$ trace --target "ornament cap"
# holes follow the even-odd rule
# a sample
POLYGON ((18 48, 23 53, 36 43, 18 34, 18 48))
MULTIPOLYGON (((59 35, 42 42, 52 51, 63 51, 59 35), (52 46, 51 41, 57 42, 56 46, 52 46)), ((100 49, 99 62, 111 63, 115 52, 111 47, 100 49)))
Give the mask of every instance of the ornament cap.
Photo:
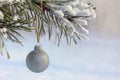
POLYGON ((34 48, 34 50, 40 50, 41 49, 41 45, 40 44, 36 44, 34 48))

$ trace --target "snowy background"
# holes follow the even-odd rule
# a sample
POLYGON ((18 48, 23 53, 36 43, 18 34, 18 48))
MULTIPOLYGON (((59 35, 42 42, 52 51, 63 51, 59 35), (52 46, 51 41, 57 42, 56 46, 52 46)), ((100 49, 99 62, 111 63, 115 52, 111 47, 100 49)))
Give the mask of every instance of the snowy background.
POLYGON ((51 40, 50 42, 47 37, 48 36, 43 37, 41 41, 42 46, 44 50, 48 53, 50 59, 50 63, 49 67, 45 71, 41 73, 37 73, 37 74, 30 71, 28 69, 26 66, 25 60, 28 53, 33 49, 36 42, 35 35, 30 33, 24 33, 25 39, 23 39, 23 41, 24 47, 22 47, 9 41, 7 41, 7 47, 9 51, 11 56, 11 60, 7 60, 6 56, 0 57, 0 80, 120 80, 120 35, 119 37, 120 31, 120 13, 119 9, 120 5, 120 1, 118 0, 86 0, 91 2, 97 7, 97 11, 98 15, 97 19, 92 22, 90 22, 89 27, 91 34, 90 32, 89 38, 90 36, 90 41, 86 42, 87 41, 81 41, 76 45, 72 44, 72 46, 66 46, 66 44, 64 40, 62 42, 59 48, 55 45, 55 41, 51 40))

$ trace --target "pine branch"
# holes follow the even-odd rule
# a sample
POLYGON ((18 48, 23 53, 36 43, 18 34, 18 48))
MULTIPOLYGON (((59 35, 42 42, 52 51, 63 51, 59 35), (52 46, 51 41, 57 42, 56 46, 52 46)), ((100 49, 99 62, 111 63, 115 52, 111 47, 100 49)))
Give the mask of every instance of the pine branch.
MULTIPOLYGON (((0 12, 4 13, 3 14, 3 15, 0 14, 0 31, 1 29, 0 36, 0 49, 4 48, 3 43, 4 45, 4 39, 7 34, 7 39, 22 45, 22 43, 19 39, 19 37, 23 37, 24 36, 17 31, 29 31, 35 30, 37 36, 36 37, 38 42, 40 42, 40 37, 46 34, 47 32, 49 39, 49 40, 53 37, 51 36, 55 36, 58 47, 59 46, 62 39, 63 38, 65 38, 67 44, 71 44, 72 40, 76 45, 78 41, 79 40, 84 39, 88 40, 88 38, 84 35, 85 33, 87 34, 90 32, 83 26, 86 26, 88 20, 96 18, 96 14, 95 9, 92 4, 88 3, 81 2, 76 3, 73 4, 74 0, 63 0, 65 1, 59 0, 25 0, 25 2, 15 2, 8 4, 10 3, 4 3, 4 4, 0 6, 0 12), (1 18, 1 16, 4 16, 4 17, 1 18), (77 7, 75 6, 76 4, 77 6, 77 7), (6 29, 8 30, 3 30, 6 29), (79 3, 79 5, 77 4, 79 3), (77 8, 78 7, 80 8, 77 8), (74 12, 75 11, 77 12, 74 12), (2 19, 3 18, 5 19, 2 19)), ((8 57, 10 56, 7 53, 8 57)))

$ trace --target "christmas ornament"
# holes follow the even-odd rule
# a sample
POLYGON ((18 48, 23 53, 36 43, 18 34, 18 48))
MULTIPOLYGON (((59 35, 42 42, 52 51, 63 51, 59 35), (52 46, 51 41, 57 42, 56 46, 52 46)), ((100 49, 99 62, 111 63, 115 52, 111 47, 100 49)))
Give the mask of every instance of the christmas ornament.
POLYGON ((37 73, 42 72, 47 69, 47 68, 49 64, 49 60, 48 56, 45 51, 42 50, 40 45, 36 45, 34 48, 34 50, 29 53, 26 59, 26 63, 28 68, 33 72, 37 73))

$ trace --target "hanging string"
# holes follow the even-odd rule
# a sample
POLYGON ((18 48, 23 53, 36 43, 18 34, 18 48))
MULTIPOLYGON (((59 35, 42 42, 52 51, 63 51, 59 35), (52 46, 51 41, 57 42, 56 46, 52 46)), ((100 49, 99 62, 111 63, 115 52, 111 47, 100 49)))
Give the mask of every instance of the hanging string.
POLYGON ((39 27, 38 24, 39 26, 38 22, 39 24, 38 20, 39 21, 38 19, 40 18, 36 17, 37 18, 36 21, 37 26, 36 27, 37 39, 37 43, 40 43, 40 38, 41 34, 40 36, 41 30, 41 29, 43 26, 43 20, 42 17, 43 9, 42 5, 43 7, 42 0, 40 0, 40 6, 41 18, 40 22, 41 20, 40 25, 39 27))

